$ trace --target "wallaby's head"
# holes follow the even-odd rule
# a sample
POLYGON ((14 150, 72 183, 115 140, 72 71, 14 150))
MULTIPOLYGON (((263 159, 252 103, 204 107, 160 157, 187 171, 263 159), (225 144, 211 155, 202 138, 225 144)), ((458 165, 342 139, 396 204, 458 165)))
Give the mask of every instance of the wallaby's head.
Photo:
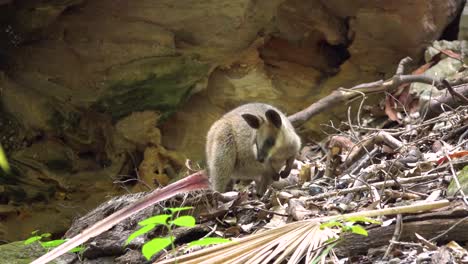
POLYGON ((265 118, 261 116, 249 114, 242 114, 243 119, 246 121, 249 126, 255 130, 255 135, 254 140, 252 148, 255 150, 257 162, 258 161, 263 163, 266 159, 267 160, 275 154, 275 145, 278 144, 278 138, 282 125, 282 120, 280 115, 276 110, 270 109, 265 112, 265 118))

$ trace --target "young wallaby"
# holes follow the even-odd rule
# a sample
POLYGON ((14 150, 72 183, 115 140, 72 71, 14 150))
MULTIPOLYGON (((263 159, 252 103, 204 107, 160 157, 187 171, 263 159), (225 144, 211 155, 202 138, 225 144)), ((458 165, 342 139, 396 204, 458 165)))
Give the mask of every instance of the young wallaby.
POLYGON ((283 178, 289 175, 296 155, 300 149, 301 141, 286 116, 273 106, 261 103, 249 103, 234 109, 226 114, 212 125, 207 135, 206 153, 208 172, 213 190, 223 193, 232 187, 232 180, 255 180, 258 195, 262 195, 273 180, 278 180, 280 175, 278 173, 285 163, 285 169, 280 173, 283 178))

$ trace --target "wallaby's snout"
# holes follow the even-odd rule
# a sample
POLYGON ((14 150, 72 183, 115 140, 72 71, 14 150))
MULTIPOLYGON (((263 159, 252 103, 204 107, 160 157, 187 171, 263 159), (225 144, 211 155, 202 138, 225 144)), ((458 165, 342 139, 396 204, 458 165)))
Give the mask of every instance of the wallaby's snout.
POLYGON ((257 152, 256 160, 261 163, 265 163, 264 162, 269 160, 269 159, 272 154, 272 150, 275 144, 275 140, 273 136, 276 136, 276 132, 272 135, 270 135, 263 133, 264 135, 258 131, 257 134, 260 134, 260 135, 256 137, 256 142, 257 152))
POLYGON ((260 152, 257 156, 256 160, 261 163, 263 163, 265 160, 266 155, 265 154, 260 152))

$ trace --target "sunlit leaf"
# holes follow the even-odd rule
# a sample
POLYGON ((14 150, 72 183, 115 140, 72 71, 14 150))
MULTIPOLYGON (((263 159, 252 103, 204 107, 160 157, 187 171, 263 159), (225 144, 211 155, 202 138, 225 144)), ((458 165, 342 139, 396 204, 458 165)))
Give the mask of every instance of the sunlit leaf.
POLYGON ((132 240, 139 236, 144 234, 150 231, 156 227, 156 224, 149 224, 144 226, 138 230, 132 233, 127 239, 125 245, 129 244, 132 240))
POLYGON ((190 206, 187 207, 183 207, 169 208, 165 208, 168 210, 173 214, 180 211, 189 210, 194 208, 190 206))
POLYGON ((324 242, 327 244, 329 244, 335 242, 340 242, 338 241, 342 238, 338 237, 331 237, 324 242))
POLYGON ((352 225, 352 223, 348 223, 348 224, 342 226, 341 228, 342 232, 352 232, 353 223, 352 225))
POLYGON ((50 237, 51 235, 51 233, 46 233, 39 235, 44 238, 50 237))
POLYGON ((215 244, 219 244, 224 243, 231 242, 231 240, 222 238, 215 238, 207 237, 209 238, 204 238, 199 240, 193 241, 188 244, 189 247, 198 246, 203 246, 215 244))
POLYGON ((31 232, 32 235, 36 235, 39 231, 40 230, 35 230, 31 232))
POLYGON ((351 232, 355 234, 363 235, 364 236, 368 236, 368 233, 362 226, 358 225, 355 225, 351 226, 351 232))
POLYGON ((70 253, 74 253, 84 251, 85 249, 85 247, 81 246, 77 247, 76 247, 69 251, 70 253))
MULTIPOLYGON (((55 240, 44 242, 40 242, 41 246, 44 248, 53 248, 58 246, 66 242, 66 239, 58 239, 60 240, 55 240)), ((80 247, 76 247, 69 251, 71 253, 79 252, 84 250, 86 248, 82 246, 78 246, 80 247)), ((47 233, 44 233, 46 234, 41 234, 47 236, 51 234, 47 233)))
POLYGON ((138 225, 142 226, 147 225, 153 224, 160 225, 167 225, 167 219, 168 219, 172 216, 168 214, 162 214, 164 215, 159 215, 151 217, 139 222, 138 225))
POLYGON ((55 240, 44 242, 40 242, 43 247, 45 248, 49 248, 56 247, 64 243, 65 242, 67 241, 63 239, 58 239, 60 240, 55 240))
POLYGON ((195 226, 196 221, 194 217, 192 216, 182 216, 177 218, 174 220, 170 222, 174 224, 174 225, 186 227, 191 227, 195 226))
POLYGON ((354 222, 354 223, 358 222, 375 224, 379 224, 383 223, 379 221, 368 217, 358 216, 351 216, 353 217, 348 217, 344 219, 347 222, 354 222))
POLYGON ((32 237, 31 237, 24 241, 24 244, 27 245, 39 240, 43 239, 42 238, 41 236, 34 236, 32 237))
POLYGON ((4 171, 8 173, 10 172, 10 167, 6 157, 6 155, 1 145, 0 146, 0 168, 4 171))
POLYGON ((336 246, 338 242, 336 242, 330 245, 323 251, 322 252, 321 254, 312 260, 311 264, 316 264, 320 261, 322 257, 327 256, 331 249, 332 249, 336 246))
POLYGON ((143 245, 142 250, 142 252, 144 256, 147 260, 150 260, 152 256, 165 248, 170 245, 172 240, 173 240, 173 237, 166 237, 164 238, 156 238, 150 241, 143 245))
POLYGON ((467 190, 466 189, 468 185, 468 164, 461 169, 461 170, 457 172, 457 176, 458 177, 454 178, 453 177, 448 187, 447 188, 447 195, 449 196, 453 196, 457 194, 460 190, 458 186, 461 186, 463 190, 467 190), (456 178, 457 178, 458 180, 458 184, 457 182, 456 178))
POLYGON ((326 228, 339 227, 343 227, 343 224, 341 222, 332 220, 333 221, 329 221, 321 224, 320 227, 322 229, 326 228))

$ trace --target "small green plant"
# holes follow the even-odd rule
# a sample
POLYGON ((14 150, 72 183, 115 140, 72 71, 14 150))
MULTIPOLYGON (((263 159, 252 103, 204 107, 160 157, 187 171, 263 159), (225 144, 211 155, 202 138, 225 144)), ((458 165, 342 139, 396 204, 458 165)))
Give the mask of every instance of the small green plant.
MULTIPOLYGON (((189 215, 185 216, 181 216, 174 219, 174 215, 178 212, 191 209, 194 207, 179 207, 177 208, 167 208, 170 212, 170 214, 157 215, 141 221, 137 224, 142 227, 130 235, 126 242, 126 246, 137 237, 147 233, 156 227, 161 225, 167 228, 169 236, 160 238, 155 238, 144 244, 142 248, 142 253, 147 260, 150 260, 152 256, 170 245, 174 251, 175 250, 174 239, 172 232, 174 226, 187 227, 194 227, 196 222, 194 217, 189 215)), ((202 246, 230 242, 230 240, 221 238, 203 238, 198 240, 190 242, 188 245, 189 247, 196 246, 202 246)))
POLYGON ((10 167, 8 162, 7 159, 6 155, 1 145, 0 146, 0 167, 4 172, 9 173, 10 171, 10 167))
MULTIPOLYGON (((56 247, 62 244, 67 241, 64 239, 53 240, 47 241, 41 241, 42 239, 47 238, 51 236, 51 234, 49 233, 38 234, 38 230, 36 230, 32 232, 32 236, 25 240, 24 243, 26 245, 33 244, 31 243, 38 242, 44 249, 48 250, 52 248, 56 247)), ((82 252, 85 248, 81 246, 75 248, 69 251, 72 253, 79 252, 82 252)))
POLYGON ((367 236, 368 234, 366 230, 361 225, 357 224, 359 222, 377 224, 381 224, 381 222, 375 220, 367 217, 349 217, 347 218, 331 220, 322 224, 321 223, 320 229, 327 228, 337 228, 341 229, 341 233, 352 233, 360 235, 367 236))
POLYGON ((343 234, 348 233, 352 233, 365 236, 368 236, 368 233, 365 228, 358 224, 358 222, 376 224, 381 224, 381 222, 367 217, 355 216, 357 217, 338 218, 321 224, 319 228, 323 229, 325 228, 338 229, 336 232, 342 234, 338 237, 329 239, 326 244, 327 248, 318 256, 312 260, 311 264, 315 264, 319 262, 321 258, 325 256, 339 243, 343 240, 343 234))

